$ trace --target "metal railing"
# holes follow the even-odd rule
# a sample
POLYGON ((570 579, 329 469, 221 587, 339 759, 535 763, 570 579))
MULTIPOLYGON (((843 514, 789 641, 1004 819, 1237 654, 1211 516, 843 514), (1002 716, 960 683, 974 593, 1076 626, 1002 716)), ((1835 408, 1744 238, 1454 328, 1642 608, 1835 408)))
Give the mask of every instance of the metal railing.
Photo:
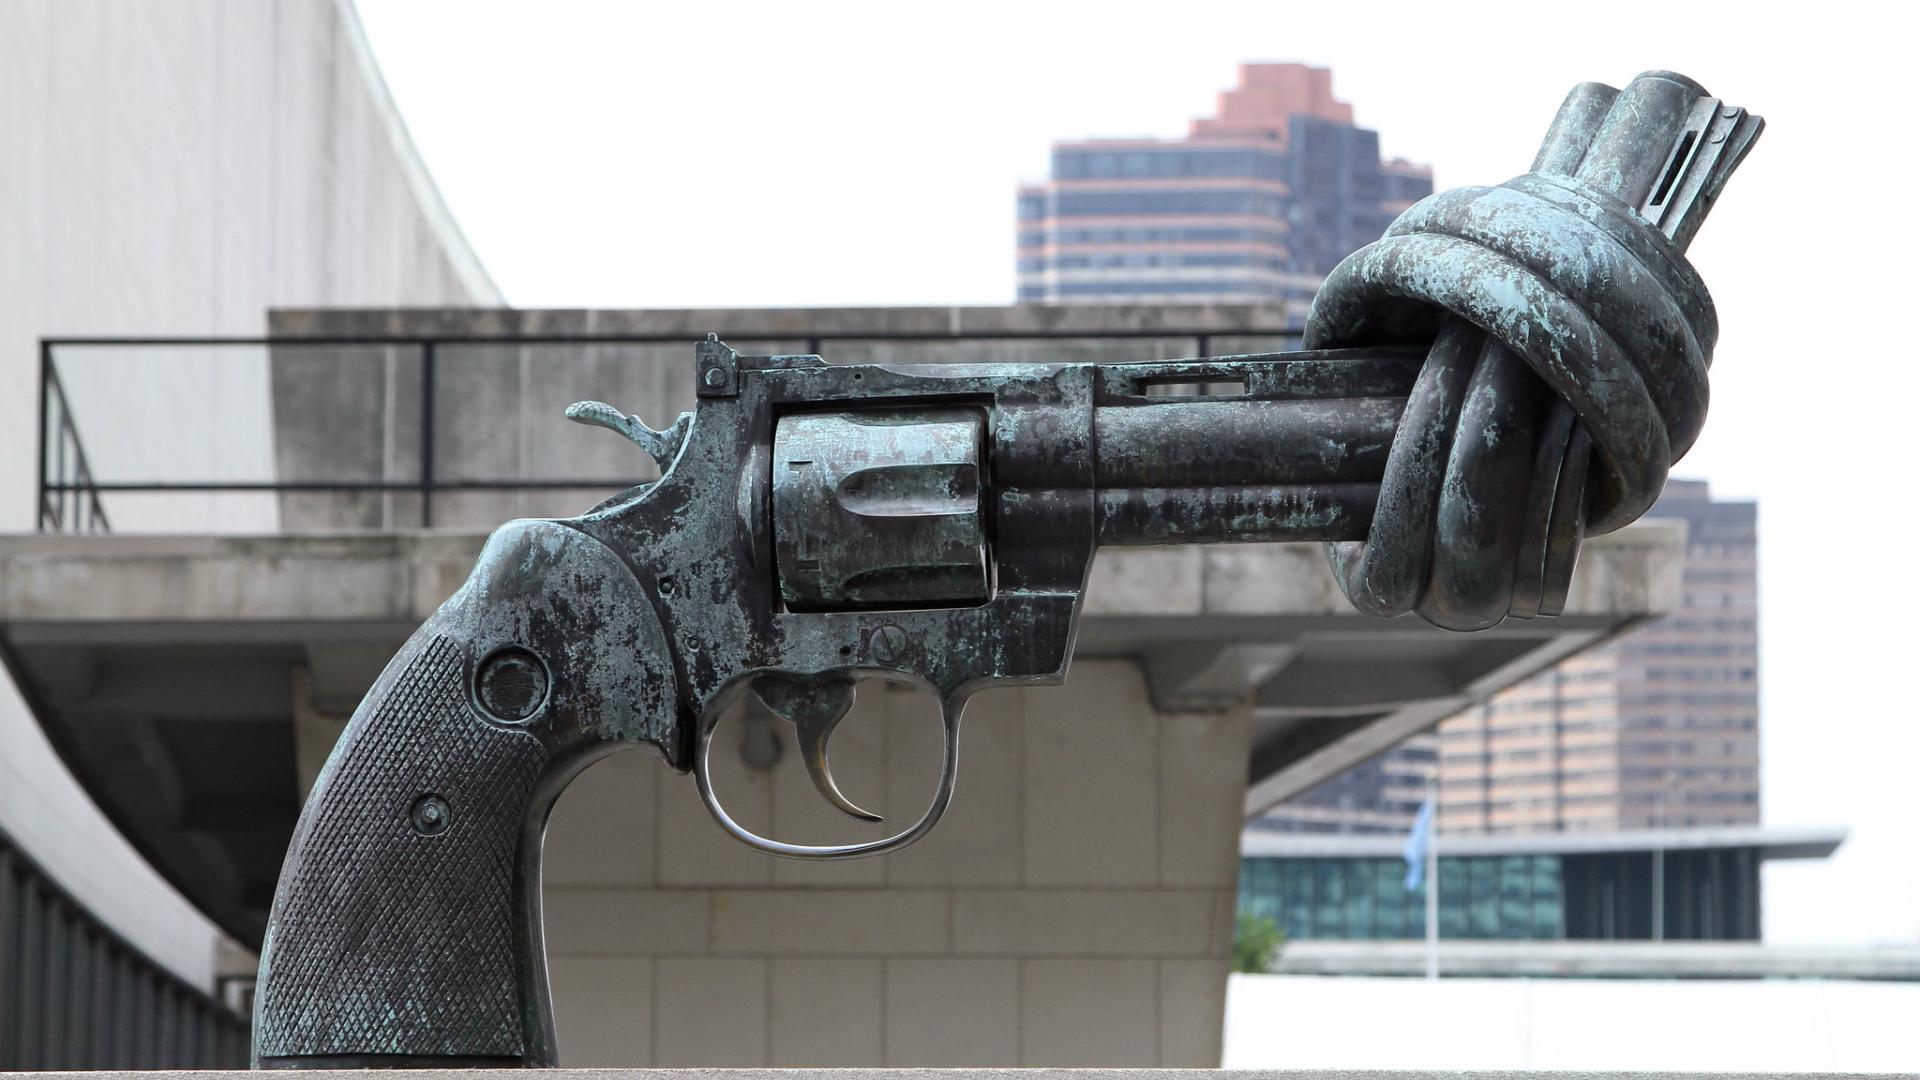
MULTIPOLYGON (((108 531, 107 498, 128 495, 265 493, 280 496, 404 495, 418 500, 407 525, 436 526, 436 498, 453 493, 553 492, 584 489, 619 490, 644 477, 599 475, 463 475, 442 456, 441 435, 449 425, 438 404, 443 383, 473 352, 487 350, 682 346, 691 351, 692 341, 683 334, 615 334, 586 336, 123 337, 44 339, 41 344, 41 459, 36 495, 36 518, 40 532, 108 531), (76 404, 82 420, 90 402, 73 402, 61 378, 59 356, 70 350, 154 350, 158 349, 265 350, 271 364, 291 355, 318 350, 381 350, 404 355, 413 385, 387 399, 396 408, 402 396, 413 399, 412 415, 402 426, 415 446, 404 449, 412 475, 403 477, 287 477, 278 469, 268 478, 113 479, 90 467, 76 420, 76 404)), ((744 352, 790 350, 801 342, 805 352, 830 354, 833 346, 889 344, 900 348, 899 362, 914 362, 914 350, 971 343, 1077 343, 1087 346, 1149 340, 1191 343, 1191 356, 1211 356, 1217 339, 1273 343, 1273 347, 1297 347, 1298 332, 1253 327, 1243 331, 1171 328, 975 331, 944 333, 751 334, 722 336, 744 352)), ((1164 348, 1138 359, 1163 359, 1164 348)))
POLYGON ((38 452, 40 482, 36 497, 36 513, 40 531, 65 531, 108 532, 109 524, 73 420, 72 412, 52 361, 52 348, 43 341, 40 354, 41 393, 38 452))
POLYGON ((0 1071, 241 1068, 247 1064, 250 1040, 248 1019, 169 973, 98 920, 0 834, 0 1071))

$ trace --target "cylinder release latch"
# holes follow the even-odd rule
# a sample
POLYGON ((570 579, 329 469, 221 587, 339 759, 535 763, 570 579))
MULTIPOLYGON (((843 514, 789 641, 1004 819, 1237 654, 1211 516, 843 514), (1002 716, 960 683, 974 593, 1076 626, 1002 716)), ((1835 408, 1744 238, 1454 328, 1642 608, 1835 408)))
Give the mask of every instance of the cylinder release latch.
POLYGON ((982 503, 984 420, 980 410, 962 406, 794 414, 779 419, 774 434, 772 491, 774 547, 782 599, 791 610, 810 611, 927 607, 986 602, 989 592, 989 557, 982 503))

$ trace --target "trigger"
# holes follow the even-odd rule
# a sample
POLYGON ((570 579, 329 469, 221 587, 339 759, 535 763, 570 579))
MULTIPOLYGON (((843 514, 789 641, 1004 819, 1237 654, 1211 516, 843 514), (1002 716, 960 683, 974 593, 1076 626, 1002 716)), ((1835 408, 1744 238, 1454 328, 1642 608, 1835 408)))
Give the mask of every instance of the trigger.
POLYGON ((802 760, 816 788, 828 802, 844 813, 861 820, 879 822, 883 818, 854 804, 839 790, 831 774, 827 757, 827 748, 832 732, 850 709, 854 699, 855 685, 850 678, 832 677, 803 681, 774 676, 763 676, 752 681, 752 690, 770 710, 793 724, 802 760))

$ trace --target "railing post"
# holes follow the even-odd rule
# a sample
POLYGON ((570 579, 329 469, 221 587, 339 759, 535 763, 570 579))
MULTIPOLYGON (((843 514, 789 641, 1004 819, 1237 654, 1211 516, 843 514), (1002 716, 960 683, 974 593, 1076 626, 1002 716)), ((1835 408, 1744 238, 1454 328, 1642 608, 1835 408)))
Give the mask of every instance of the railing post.
POLYGON ((55 499, 55 527, 57 531, 68 531, 68 501, 71 495, 70 471, 68 467, 68 450, 71 428, 65 400, 62 393, 60 434, 56 439, 54 468, 58 481, 55 499))
POLYGON ((40 363, 40 390, 37 455, 38 468, 37 472, 34 521, 36 532, 46 532, 47 504, 47 446, 50 397, 51 347, 43 338, 39 343, 40 363))

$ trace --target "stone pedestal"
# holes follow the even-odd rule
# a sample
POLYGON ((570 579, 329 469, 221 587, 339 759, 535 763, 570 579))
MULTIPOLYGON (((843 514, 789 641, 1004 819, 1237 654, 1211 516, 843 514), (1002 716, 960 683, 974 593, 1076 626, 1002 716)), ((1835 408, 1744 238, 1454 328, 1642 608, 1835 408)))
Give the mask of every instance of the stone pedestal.
MULTIPOLYGON (((996 1066, 1038 1065, 1217 1066, 1233 915, 1249 730, 1247 708, 1185 715, 1155 712, 1137 663, 1109 660, 1075 664, 1068 690, 1048 687, 983 693, 966 712, 959 796, 933 835, 902 854, 856 862, 806 863, 775 859, 738 845, 713 825, 690 784, 644 754, 621 754, 595 765, 563 795, 548 829, 545 918, 563 1061, 569 1065, 996 1066)), ((934 703, 908 690, 868 684, 832 744, 834 770, 851 799, 890 818, 884 826, 861 826, 822 803, 796 759, 784 722, 735 713, 722 722, 734 731, 765 721, 787 749, 772 769, 751 768, 724 727, 716 784, 735 817, 754 830, 798 842, 864 838, 917 815, 931 791, 938 756, 934 703)))

